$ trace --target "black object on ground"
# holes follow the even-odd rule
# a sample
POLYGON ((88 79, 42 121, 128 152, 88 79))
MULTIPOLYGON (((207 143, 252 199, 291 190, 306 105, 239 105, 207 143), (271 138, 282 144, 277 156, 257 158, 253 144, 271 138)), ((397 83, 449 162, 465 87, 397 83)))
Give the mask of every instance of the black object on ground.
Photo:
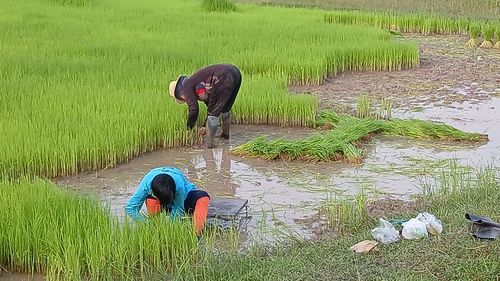
POLYGON ((500 224, 487 217, 478 216, 473 214, 466 213, 465 218, 473 222, 472 228, 473 230, 473 236, 477 238, 493 240, 497 239, 500 235, 500 224))
POLYGON ((242 228, 240 227, 252 217, 248 215, 248 200, 237 198, 214 198, 210 200, 209 208, 207 218, 207 224, 208 224, 220 227, 224 229, 233 228, 242 228))

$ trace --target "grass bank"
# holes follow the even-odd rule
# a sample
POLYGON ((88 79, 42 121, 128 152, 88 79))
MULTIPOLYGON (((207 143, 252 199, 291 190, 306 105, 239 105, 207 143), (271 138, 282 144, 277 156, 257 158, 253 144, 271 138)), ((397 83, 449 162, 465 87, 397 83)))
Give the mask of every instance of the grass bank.
POLYGON ((453 163, 442 170, 442 175, 435 182, 423 184, 424 194, 418 201, 416 211, 400 213, 386 219, 415 217, 419 211, 431 212, 443 221, 445 231, 439 236, 421 240, 404 240, 388 245, 379 245, 380 252, 363 255, 353 254, 348 247, 366 239, 372 239, 369 231, 377 225, 376 218, 371 217, 364 207, 367 199, 358 197, 352 200, 329 202, 328 207, 332 224, 337 230, 339 225, 343 230, 341 236, 335 239, 316 242, 297 243, 285 247, 267 248, 248 255, 215 259, 202 275, 208 280, 369 280, 496 280, 500 274, 500 241, 482 241, 472 238, 469 229, 469 224, 464 217, 465 212, 488 216, 496 221, 500 221, 500 213, 498 206, 500 196, 499 169, 491 167, 476 169, 469 167, 462 167, 453 163))
POLYGON ((465 212, 488 216, 496 221, 500 221, 500 213, 497 207, 500 196, 499 168, 488 167, 476 169, 461 166, 454 162, 442 169, 438 179, 422 183, 423 194, 418 201, 414 210, 395 213, 385 219, 400 218, 407 219, 424 210, 435 215, 444 223, 444 231, 440 236, 416 241, 405 240, 389 245, 380 245, 380 252, 366 255, 358 255, 350 252, 349 247, 362 240, 371 238, 369 231, 378 223, 365 207, 371 198, 363 194, 353 198, 335 199, 324 203, 320 213, 338 235, 334 239, 300 242, 296 239, 289 244, 253 248, 243 253, 236 251, 221 251, 213 247, 215 241, 228 241, 228 237, 209 232, 202 246, 197 245, 193 229, 189 224, 167 223, 165 217, 141 225, 120 224, 93 199, 80 197, 73 193, 58 189, 44 181, 21 181, 0 184, 0 204, 13 207, 0 209, 0 264, 6 269, 23 272, 41 272, 51 280, 147 280, 166 278, 170 280, 404 280, 494 280, 500 273, 500 241, 486 242, 473 239, 470 234, 468 223, 464 218, 465 212))

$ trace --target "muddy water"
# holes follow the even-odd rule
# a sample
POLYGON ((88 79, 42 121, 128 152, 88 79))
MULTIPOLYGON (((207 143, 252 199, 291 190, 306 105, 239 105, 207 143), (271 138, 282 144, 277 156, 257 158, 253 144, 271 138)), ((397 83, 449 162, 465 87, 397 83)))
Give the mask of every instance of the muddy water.
POLYGON ((192 181, 196 182, 198 186, 207 190, 214 196, 237 197, 248 199, 253 217, 249 225, 250 231, 261 238, 260 234, 267 233, 264 237, 269 238, 269 233, 263 230, 273 230, 273 234, 279 234, 281 230, 287 233, 291 232, 307 237, 312 234, 311 229, 300 222, 302 218, 315 214, 320 202, 332 194, 353 194, 362 189, 399 195, 404 197, 421 192, 419 186, 422 175, 431 174, 431 169, 438 169, 435 162, 442 159, 457 158, 462 162, 476 165, 487 163, 500 164, 500 98, 493 98, 488 100, 474 101, 444 105, 428 104, 417 112, 406 109, 395 109, 393 113, 394 117, 427 119, 447 123, 464 130, 488 134, 491 141, 481 144, 470 144, 429 141, 418 141, 406 138, 377 136, 366 146, 367 156, 362 165, 356 166, 340 162, 332 163, 314 163, 271 161, 236 157, 228 153, 228 149, 244 142, 256 136, 264 134, 272 137, 301 138, 313 132, 309 129, 292 128, 280 128, 264 126, 233 126, 232 139, 228 142, 219 141, 217 149, 175 149, 153 152, 114 168, 58 180, 60 184, 67 185, 85 192, 96 194, 110 206, 112 212, 122 218, 125 203, 135 190, 140 180, 151 168, 166 165, 176 166, 183 170, 192 181))
POLYGON ((0 271, 0 281, 41 281, 45 280, 42 276, 37 274, 33 275, 22 274, 14 273, 9 273, 0 271))

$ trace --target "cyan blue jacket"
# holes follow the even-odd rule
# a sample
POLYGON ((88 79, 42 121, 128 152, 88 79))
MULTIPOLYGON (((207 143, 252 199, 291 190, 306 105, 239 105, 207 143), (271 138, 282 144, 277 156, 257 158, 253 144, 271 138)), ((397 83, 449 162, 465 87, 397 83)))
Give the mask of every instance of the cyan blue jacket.
POLYGON ((133 219, 137 221, 142 221, 146 218, 140 213, 142 206, 149 195, 152 195, 151 183, 155 176, 161 174, 167 174, 171 176, 175 182, 176 188, 175 197, 173 203, 167 207, 171 208, 170 218, 175 218, 184 214, 184 202, 189 192, 196 189, 195 185, 187 180, 183 173, 179 169, 172 167, 159 167, 153 169, 147 173, 141 181, 136 192, 129 200, 125 208, 126 213, 133 219))

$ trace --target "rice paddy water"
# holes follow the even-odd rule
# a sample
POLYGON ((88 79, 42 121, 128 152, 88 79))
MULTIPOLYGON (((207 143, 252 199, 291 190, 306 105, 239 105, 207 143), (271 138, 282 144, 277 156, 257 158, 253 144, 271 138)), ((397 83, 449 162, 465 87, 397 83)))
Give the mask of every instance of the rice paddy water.
MULTIPOLYGON (((314 133, 314 128, 282 128, 270 126, 238 125, 233 127, 231 141, 220 142, 216 150, 195 149, 173 149, 157 151, 131 161, 118 167, 61 179, 57 181, 60 186, 70 186, 76 190, 97 194, 104 204, 110 207, 113 215, 124 217, 123 207, 145 173, 152 167, 163 165, 174 165, 180 168, 201 187, 207 190, 214 197, 235 197, 248 200, 252 219, 248 222, 241 244, 248 245, 265 243, 273 246, 284 237, 272 232, 261 233, 261 225, 266 225, 268 229, 291 230, 295 237, 315 238, 318 230, 317 209, 324 200, 354 196, 363 190, 367 196, 375 194, 385 195, 389 194, 407 200, 410 196, 420 194, 421 181, 430 181, 441 174, 439 170, 447 164, 447 159, 456 158, 461 164, 480 166, 486 163, 493 163, 498 166, 499 130, 495 124, 499 121, 500 99, 496 98, 492 101, 472 102, 450 106, 429 106, 418 112, 393 108, 393 118, 405 119, 432 120, 436 122, 450 124, 457 128, 489 134, 489 142, 479 142, 418 139, 380 134, 363 143, 361 147, 363 154, 362 162, 352 164, 344 160, 335 162, 271 161, 260 158, 236 156, 228 151, 256 137, 266 134, 271 139, 303 139, 314 133)), ((341 208, 343 213, 351 212, 341 208)))
POLYGON ((342 114, 340 115, 333 112, 321 112, 317 122, 318 126, 327 128, 328 132, 320 132, 301 140, 286 140, 282 139, 268 140, 263 136, 254 139, 233 149, 232 153, 242 156, 259 157, 270 160, 278 159, 289 160, 324 161, 335 161, 343 159, 356 162, 360 162, 364 154, 358 142, 372 134, 378 133, 424 139, 435 139, 451 141, 472 141, 479 142, 487 140, 487 136, 477 133, 468 133, 457 129, 452 126, 414 119, 403 120, 399 119, 384 120, 375 118, 381 114, 373 114, 374 110, 371 107, 371 102, 368 98, 361 96, 357 102, 358 118, 342 114))

